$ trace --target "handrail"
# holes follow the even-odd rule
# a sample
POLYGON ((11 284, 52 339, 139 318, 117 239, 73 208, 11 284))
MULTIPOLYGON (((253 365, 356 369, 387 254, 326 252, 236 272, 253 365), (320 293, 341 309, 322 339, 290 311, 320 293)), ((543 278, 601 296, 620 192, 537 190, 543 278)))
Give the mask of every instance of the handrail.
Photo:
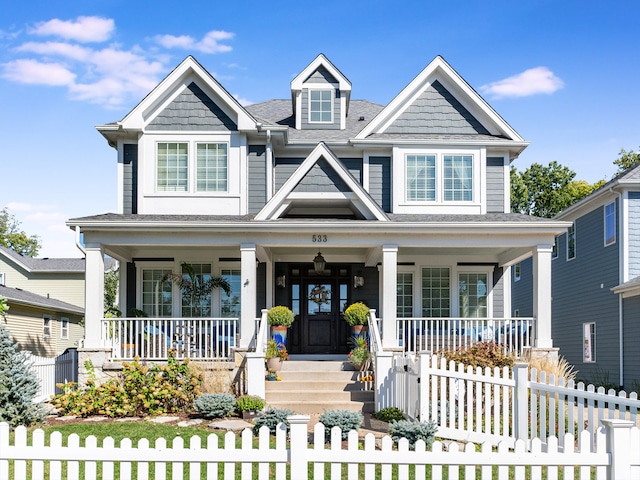
POLYGON ((380 334, 378 326, 378 322, 376 318, 376 309, 370 309, 370 314, 368 318, 369 329, 370 337, 370 349, 371 353, 375 353, 383 350, 380 334))
POLYGON ((267 341, 267 331, 268 323, 267 316, 268 310, 263 308, 260 320, 259 319, 260 324, 256 338, 255 353, 264 353, 267 341))

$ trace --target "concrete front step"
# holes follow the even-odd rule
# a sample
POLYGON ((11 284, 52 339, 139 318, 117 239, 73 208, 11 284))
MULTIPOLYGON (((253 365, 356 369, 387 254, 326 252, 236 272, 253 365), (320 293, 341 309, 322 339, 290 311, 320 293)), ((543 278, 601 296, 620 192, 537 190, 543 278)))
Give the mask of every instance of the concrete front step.
POLYGON ((341 360, 292 360, 283 362, 283 367, 279 374, 281 381, 273 382, 265 381, 266 404, 275 408, 287 408, 301 414, 319 414, 332 409, 343 409, 364 412, 372 412, 374 405, 374 393, 370 391, 363 391, 362 386, 357 380, 359 374, 348 361, 341 360))

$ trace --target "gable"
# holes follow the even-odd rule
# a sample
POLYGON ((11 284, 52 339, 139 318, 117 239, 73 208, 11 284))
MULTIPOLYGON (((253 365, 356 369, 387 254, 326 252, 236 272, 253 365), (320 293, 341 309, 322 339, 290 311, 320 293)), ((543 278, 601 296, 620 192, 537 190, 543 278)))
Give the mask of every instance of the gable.
POLYGON ((325 159, 322 158, 317 161, 300 181, 293 189, 292 191, 297 193, 304 192, 343 192, 341 193, 351 192, 351 188, 346 183, 338 174, 335 169, 331 167, 325 159))
POLYGON ((325 83, 334 84, 338 85, 338 81, 327 69, 324 65, 320 65, 314 72, 305 79, 304 83, 325 83))
POLYGON ((174 99, 147 125, 147 129, 156 131, 169 130, 174 131, 178 130, 237 131, 237 125, 212 101, 195 82, 192 82, 174 99))
POLYGON ((429 133, 464 134, 489 134, 487 129, 436 79, 422 94, 406 107, 403 113, 386 129, 386 133, 412 134, 429 133))

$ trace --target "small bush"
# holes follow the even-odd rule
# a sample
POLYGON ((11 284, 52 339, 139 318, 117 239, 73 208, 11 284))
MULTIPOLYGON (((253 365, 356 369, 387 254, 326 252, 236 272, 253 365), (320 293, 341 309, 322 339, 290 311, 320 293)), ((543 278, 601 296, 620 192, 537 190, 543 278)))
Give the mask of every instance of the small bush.
POLYGON ((459 347, 454 350, 441 350, 436 353, 451 361, 474 367, 509 367, 514 365, 515 361, 514 354, 502 352, 503 346, 492 342, 478 342, 469 347, 459 347))
POLYGON ((343 440, 347 438, 348 434, 351 430, 357 430, 361 425, 363 421, 363 415, 359 412, 344 410, 328 410, 319 417, 319 421, 325 426, 325 441, 329 441, 331 434, 331 430, 335 425, 341 429, 341 435, 343 440))
POLYGON ((196 411, 206 418, 220 418, 230 416, 235 412, 236 406, 236 401, 234 395, 223 393, 215 393, 211 394, 204 394, 195 399, 194 403, 194 407, 196 411))
POLYGON ((434 441, 437 428, 436 424, 431 422, 425 422, 402 420, 391 422, 388 432, 396 444, 401 438, 407 438, 409 445, 413 448, 417 440, 422 440, 425 442, 427 449, 430 449, 434 441))
POLYGON ((352 304, 345 309, 344 316, 345 321, 351 326, 362 325, 366 325, 370 314, 370 309, 363 302, 357 302, 352 304))
POLYGON ((286 417, 295 413, 291 410, 274 408, 270 407, 255 420, 253 430, 254 435, 258 435, 259 429, 263 426, 267 426, 271 434, 275 434, 278 424, 283 423, 289 431, 289 423, 286 417))
POLYGON ((237 410, 241 412, 256 411, 260 411, 265 407, 265 402, 262 398, 258 396, 244 395, 236 399, 236 404, 237 410))
POLYGON ((557 357, 534 357, 529 359, 529 370, 536 368, 539 379, 540 372, 544 371, 547 375, 548 380, 550 375, 554 375, 557 383, 559 378, 565 378, 565 383, 571 380, 575 380, 577 373, 574 366, 569 364, 564 357, 559 356, 557 357))
POLYGON ((275 306, 270 308, 267 315, 268 324, 274 326, 284 326, 289 327, 293 322, 295 318, 294 314, 292 310, 285 306, 275 306))
POLYGON ((377 412, 373 413, 373 417, 379 420, 384 421, 388 423, 400 420, 404 420, 404 415, 402 411, 398 408, 394 407, 386 407, 377 412))

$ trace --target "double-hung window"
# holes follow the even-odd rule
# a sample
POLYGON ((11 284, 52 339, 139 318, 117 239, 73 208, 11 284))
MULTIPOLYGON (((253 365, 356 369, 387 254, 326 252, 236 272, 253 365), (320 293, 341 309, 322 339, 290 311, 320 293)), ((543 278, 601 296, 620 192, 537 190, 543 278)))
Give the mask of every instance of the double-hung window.
POLYGON ((69 319, 65 317, 61 317, 60 320, 61 332, 61 339, 69 339, 69 319))
POLYGON ((197 192, 223 192, 227 191, 227 173, 228 165, 227 144, 223 143, 199 143, 197 147, 196 186, 197 192))
POLYGON ((451 289, 450 280, 450 271, 448 268, 428 267, 422 269, 422 316, 433 318, 446 318, 451 316, 450 293, 451 289))
POLYGON ((570 260, 576 257, 576 235, 575 222, 568 228, 567 237, 567 260, 570 260))
POLYGON ((473 155, 463 155, 409 154, 406 158, 406 178, 405 193, 406 201, 413 202, 473 202, 473 182, 474 178, 473 163, 473 155))
POLYGON ((615 202, 612 202, 604 207, 604 216, 605 246, 611 245, 616 243, 616 220, 615 222, 616 213, 615 202))
POLYGON ((157 145, 157 191, 185 192, 188 191, 189 175, 188 162, 188 143, 163 143, 157 145))
POLYGON ((47 339, 51 338, 52 324, 52 320, 51 316, 47 315, 46 315, 44 316, 43 317, 43 338, 47 339))
POLYGON ((401 318, 412 317, 413 315, 413 274, 410 272, 397 272, 397 316, 401 318))
POLYGON ((330 123, 333 121, 332 100, 332 90, 309 90, 309 121, 313 123, 330 123))

